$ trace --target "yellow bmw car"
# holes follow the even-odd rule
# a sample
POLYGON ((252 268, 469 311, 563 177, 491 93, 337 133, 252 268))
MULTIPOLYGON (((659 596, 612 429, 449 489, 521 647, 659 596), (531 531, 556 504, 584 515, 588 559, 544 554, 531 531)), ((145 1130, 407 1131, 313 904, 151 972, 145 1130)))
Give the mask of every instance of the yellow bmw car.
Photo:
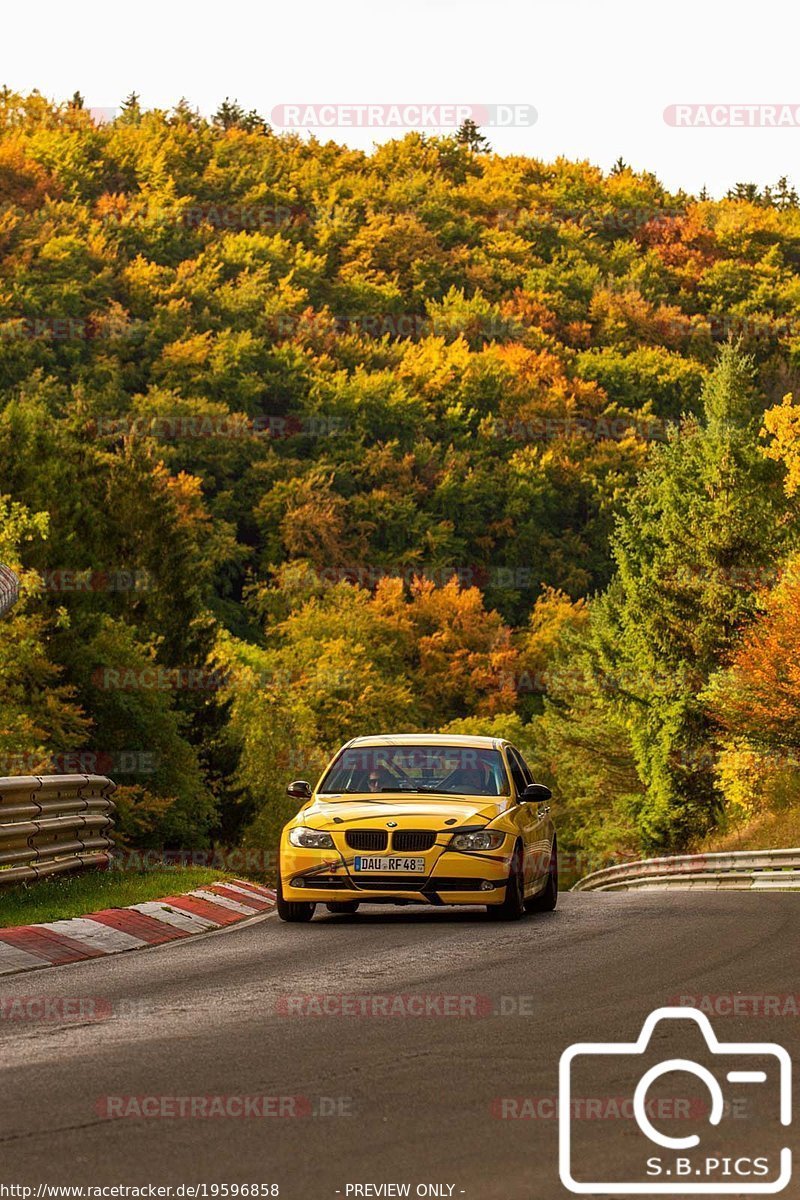
POLYGON ((551 789, 535 781, 521 754, 507 741, 486 737, 412 734, 355 738, 334 756, 314 790, 305 780, 291 783, 286 792, 303 804, 296 817, 285 826, 281 839, 277 894, 278 915, 287 922, 310 921, 319 903, 334 913, 355 913, 361 903, 374 903, 484 906, 494 918, 514 920, 528 912, 553 910, 558 896, 557 836, 550 815, 551 789))

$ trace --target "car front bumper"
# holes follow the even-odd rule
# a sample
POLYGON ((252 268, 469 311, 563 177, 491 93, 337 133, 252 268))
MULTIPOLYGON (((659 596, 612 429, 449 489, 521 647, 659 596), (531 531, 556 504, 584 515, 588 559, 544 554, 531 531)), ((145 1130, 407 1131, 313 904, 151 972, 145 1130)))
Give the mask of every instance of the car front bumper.
POLYGON ((447 850, 414 856, 426 859, 426 872, 412 875, 379 872, 359 873, 354 870, 353 857, 345 858, 336 851, 306 851, 283 846, 280 864, 283 897, 287 900, 322 903, 358 900, 362 902, 389 902, 397 900, 438 905, 488 905, 503 903, 511 858, 507 853, 460 853, 447 850))

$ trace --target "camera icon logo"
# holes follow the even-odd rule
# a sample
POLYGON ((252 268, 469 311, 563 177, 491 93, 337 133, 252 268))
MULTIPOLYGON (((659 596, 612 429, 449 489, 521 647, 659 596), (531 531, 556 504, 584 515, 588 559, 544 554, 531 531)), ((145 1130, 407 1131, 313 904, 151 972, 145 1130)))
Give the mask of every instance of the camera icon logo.
POLYGON ((777 1152, 743 1153, 738 1148, 725 1155, 718 1148, 723 1129, 736 1141, 743 1131, 730 1125, 730 1106, 720 1080, 744 1087, 747 1098, 752 1097, 772 1116, 770 1127, 791 1125, 791 1060, 787 1050, 775 1043, 719 1042, 706 1015, 695 1008, 664 1007, 648 1015, 637 1041, 629 1043, 577 1043, 565 1049, 559 1064, 559 1165, 562 1184, 575 1194, 652 1195, 669 1194, 742 1195, 775 1194, 786 1188, 792 1176, 792 1151, 785 1145, 777 1152), (624 1148, 633 1162, 618 1168, 629 1172, 631 1177, 611 1179, 585 1177, 587 1168, 576 1153, 574 1080, 577 1070, 602 1067, 606 1075, 630 1070, 634 1056, 652 1058, 653 1033, 660 1022, 692 1022, 705 1042, 709 1066, 687 1058, 669 1057, 643 1070, 633 1091, 631 1112, 642 1138, 625 1139, 624 1148), (717 1141, 704 1148, 697 1133, 679 1136, 658 1129, 647 1094, 668 1073, 681 1073, 701 1082, 707 1101, 700 1110, 717 1141), (635 1165, 641 1148, 641 1168, 635 1165))

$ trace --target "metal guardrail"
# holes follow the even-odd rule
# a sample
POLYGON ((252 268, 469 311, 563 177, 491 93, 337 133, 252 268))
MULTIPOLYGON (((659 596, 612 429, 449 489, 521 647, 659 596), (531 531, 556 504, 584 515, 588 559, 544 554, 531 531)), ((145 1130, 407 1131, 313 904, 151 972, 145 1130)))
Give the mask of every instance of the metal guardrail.
POLYGON ((800 890, 800 848, 770 850, 726 852, 665 857, 620 864, 593 873, 578 881, 572 891, 645 889, 656 890, 683 888, 757 890, 800 890))
POLYGON ((11 569, 0 564, 0 616, 5 615, 16 603, 19 597, 19 590, 20 586, 18 577, 11 569))
POLYGON ((102 867, 109 864, 113 847, 112 837, 114 805, 111 796, 117 786, 105 776, 90 775, 0 777, 0 886, 90 867, 102 867))

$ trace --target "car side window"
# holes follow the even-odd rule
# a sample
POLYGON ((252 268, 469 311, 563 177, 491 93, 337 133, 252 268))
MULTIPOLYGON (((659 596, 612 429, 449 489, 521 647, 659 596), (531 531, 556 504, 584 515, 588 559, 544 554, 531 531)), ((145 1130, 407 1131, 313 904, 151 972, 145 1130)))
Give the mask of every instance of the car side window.
POLYGON ((507 750, 509 765, 517 796, 521 796, 527 786, 527 782, 525 778, 519 758, 513 748, 509 747, 507 750))
POLYGON ((522 755, 518 750, 514 749, 514 753, 519 761, 524 777, 526 781, 526 785, 535 782, 532 772, 522 755))

